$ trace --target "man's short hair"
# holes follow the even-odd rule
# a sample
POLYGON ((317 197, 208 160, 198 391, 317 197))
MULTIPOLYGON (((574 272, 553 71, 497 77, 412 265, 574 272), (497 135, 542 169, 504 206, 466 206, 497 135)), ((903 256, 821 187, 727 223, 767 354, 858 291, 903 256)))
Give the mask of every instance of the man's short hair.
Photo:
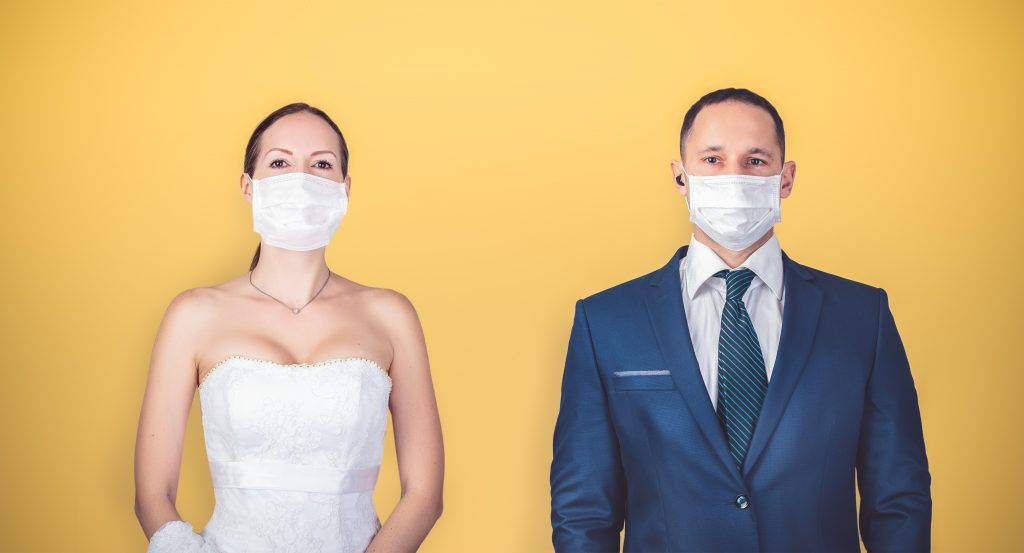
POLYGON ((783 122, 777 110, 767 99, 745 88, 724 88, 709 93, 703 96, 689 108, 684 117, 680 135, 679 147, 682 154, 683 146, 686 137, 690 131, 697 115, 706 106, 729 101, 736 101, 762 108, 771 116, 775 124, 777 141, 781 151, 782 160, 785 161, 785 136, 783 122))

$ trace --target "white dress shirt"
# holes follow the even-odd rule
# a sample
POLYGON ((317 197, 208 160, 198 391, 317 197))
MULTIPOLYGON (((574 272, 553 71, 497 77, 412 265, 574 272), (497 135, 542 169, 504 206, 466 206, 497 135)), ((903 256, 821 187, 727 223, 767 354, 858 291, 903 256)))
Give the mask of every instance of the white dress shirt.
MULTIPOLYGON (((722 316, 726 294, 726 280, 712 276, 718 271, 730 268, 714 251, 691 235, 687 253, 680 263, 681 290, 687 325, 700 371, 713 405, 717 406, 718 384, 718 348, 722 316)), ((766 378, 770 381, 780 338, 784 300, 783 269, 781 250, 777 238, 774 234, 769 240, 749 256, 740 266, 748 268, 756 275, 742 298, 757 336, 766 366, 766 378)))

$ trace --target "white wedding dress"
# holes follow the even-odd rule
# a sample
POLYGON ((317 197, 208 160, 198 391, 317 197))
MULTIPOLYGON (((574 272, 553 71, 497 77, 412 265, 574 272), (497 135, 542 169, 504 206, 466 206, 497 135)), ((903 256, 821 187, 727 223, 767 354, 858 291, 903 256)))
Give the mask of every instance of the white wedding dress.
POLYGON ((205 440, 216 502, 211 518, 200 533, 193 533, 189 524, 179 521, 177 531, 154 532, 148 551, 247 552, 363 552, 381 526, 372 497, 381 462, 391 384, 390 376, 373 360, 355 357, 336 358, 311 364, 284 364, 243 356, 232 356, 216 364, 200 383, 199 392, 205 440))

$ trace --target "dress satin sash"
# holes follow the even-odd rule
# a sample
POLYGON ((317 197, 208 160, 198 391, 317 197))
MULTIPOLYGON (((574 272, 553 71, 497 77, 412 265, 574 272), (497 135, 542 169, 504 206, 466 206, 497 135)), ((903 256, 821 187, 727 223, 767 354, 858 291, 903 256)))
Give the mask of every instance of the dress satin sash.
POLYGON ((330 467, 295 464, 280 464, 260 462, 209 460, 213 488, 272 489, 318 493, 343 494, 372 491, 376 482, 380 465, 358 469, 347 470, 330 467))

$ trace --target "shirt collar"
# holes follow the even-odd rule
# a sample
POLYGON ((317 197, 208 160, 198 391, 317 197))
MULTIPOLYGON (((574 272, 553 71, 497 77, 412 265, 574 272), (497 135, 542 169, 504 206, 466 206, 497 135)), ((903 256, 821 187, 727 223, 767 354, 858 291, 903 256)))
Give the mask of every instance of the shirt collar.
MULTIPOLYGON (((727 264, 710 248, 697 240, 692 234, 687 252, 680 265, 682 279, 686 286, 686 292, 691 300, 703 284, 721 269, 730 270, 727 264)), ((783 267, 781 251, 777 237, 774 233, 771 238, 749 256, 740 266, 752 270, 759 279, 766 284, 776 297, 781 301, 783 290, 783 267)))

